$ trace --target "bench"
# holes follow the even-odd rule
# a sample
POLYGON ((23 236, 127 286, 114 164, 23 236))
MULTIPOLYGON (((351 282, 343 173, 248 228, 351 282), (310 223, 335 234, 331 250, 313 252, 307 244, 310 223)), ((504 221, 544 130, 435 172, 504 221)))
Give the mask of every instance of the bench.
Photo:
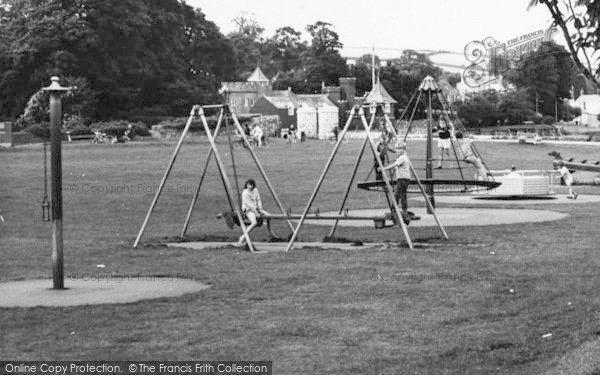
POLYGON ((72 135, 67 133, 67 141, 70 143, 77 140, 91 140, 95 138, 95 135, 93 134, 82 134, 72 135))

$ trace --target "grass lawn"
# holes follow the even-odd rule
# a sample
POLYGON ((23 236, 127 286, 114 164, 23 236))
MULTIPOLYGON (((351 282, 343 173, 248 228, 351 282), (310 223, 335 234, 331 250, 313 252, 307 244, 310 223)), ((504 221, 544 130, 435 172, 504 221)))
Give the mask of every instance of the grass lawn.
MULTIPOLYGON (((363 251, 297 250, 287 253, 254 254, 236 249, 198 251, 166 248, 165 238, 178 236, 208 149, 205 139, 193 139, 184 146, 139 249, 130 248, 176 143, 140 142, 112 145, 64 144, 63 151, 65 274, 76 279, 92 275, 165 275, 190 278, 212 285, 205 292, 125 304, 70 307, 0 308, 0 354, 7 360, 105 359, 126 360, 273 360, 275 374, 299 374, 542 373, 555 366, 561 357, 600 336, 598 221, 600 204, 543 205, 529 206, 498 203, 498 207, 540 208, 569 213, 569 218, 553 222, 475 227, 446 227, 451 241, 441 241, 437 228, 409 228, 413 240, 426 244, 414 252, 403 246, 363 251)), ((0 209, 5 221, 0 223, 0 281, 51 277, 51 224, 40 221, 43 178, 41 145, 31 145, 0 152, 0 209)), ((327 142, 311 141, 291 147, 277 140, 258 154, 285 207, 301 212, 333 147, 327 142)), ((554 149, 571 158, 598 160, 600 149, 589 146, 524 145, 501 143, 477 143, 490 169, 504 169, 515 163, 520 169, 550 169, 552 165, 548 152, 554 149)), ((235 240, 240 231, 230 231, 215 215, 228 207, 213 161, 189 229, 190 238, 235 240)), ((322 211, 337 209, 360 145, 355 141, 343 147, 314 205, 322 211)), ((403 241, 398 229, 339 228, 337 236, 364 241, 403 241)), ((256 177, 266 210, 277 211, 266 187, 245 151, 235 151, 240 184, 247 178, 256 177)), ((353 190, 349 208, 381 206, 384 200, 378 194, 353 190)), ((321 240, 329 228, 308 225, 300 234, 302 241, 321 240)), ((409 144, 409 154, 416 160, 425 143, 416 141, 409 144)), ((364 179, 372 163, 369 156, 360 169, 359 179, 364 179)), ((598 187, 581 187, 579 193, 600 194, 598 187)), ((267 239, 266 229, 256 229, 253 239, 267 239)), ((224 144, 220 143, 226 165, 232 164, 224 144)), ((286 235, 286 225, 278 223, 275 230, 286 235)))

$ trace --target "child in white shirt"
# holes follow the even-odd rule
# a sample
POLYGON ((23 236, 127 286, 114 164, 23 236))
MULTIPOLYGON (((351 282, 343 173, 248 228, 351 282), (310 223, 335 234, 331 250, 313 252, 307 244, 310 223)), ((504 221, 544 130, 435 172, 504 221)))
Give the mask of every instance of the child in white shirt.
POLYGON ((568 189, 568 194, 567 198, 572 199, 577 199, 578 195, 578 193, 573 190, 572 186, 573 182, 573 178, 570 172, 566 166, 565 167, 564 161, 560 160, 558 163, 560 175, 568 189))

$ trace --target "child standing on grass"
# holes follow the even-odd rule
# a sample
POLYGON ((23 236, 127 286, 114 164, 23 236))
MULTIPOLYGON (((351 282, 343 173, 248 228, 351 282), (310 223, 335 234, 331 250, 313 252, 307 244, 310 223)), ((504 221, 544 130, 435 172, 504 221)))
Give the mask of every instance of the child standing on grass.
POLYGON ((577 199, 578 195, 578 193, 573 190, 572 186, 573 182, 573 178, 570 172, 566 166, 565 167, 564 161, 560 160, 558 163, 560 175, 565 184, 568 188, 568 194, 567 198, 572 199, 577 199))

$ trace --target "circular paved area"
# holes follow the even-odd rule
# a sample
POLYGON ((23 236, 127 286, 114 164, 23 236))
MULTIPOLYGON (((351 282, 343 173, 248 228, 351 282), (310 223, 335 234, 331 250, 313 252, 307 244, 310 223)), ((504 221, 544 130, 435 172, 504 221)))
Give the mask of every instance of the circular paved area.
MULTIPOLYGON (((541 222, 559 220, 568 216, 568 214, 546 210, 518 209, 478 208, 437 208, 436 213, 443 226, 479 226, 522 223, 533 222, 541 222)), ((425 207, 408 208, 421 218, 421 220, 411 222, 410 227, 428 227, 437 225, 433 216, 426 213, 425 207)), ((357 227, 374 226, 373 220, 341 220, 338 225, 349 227, 357 227)), ((362 210, 350 210, 348 215, 365 215, 382 216, 389 209, 366 209, 362 210)), ((322 220, 306 220, 304 223, 314 225, 326 225, 331 226, 334 221, 322 220)), ((328 213, 322 213, 323 215, 336 214, 333 212, 328 213)))
MULTIPOLYGON (((435 201, 439 203, 462 204, 474 205, 509 204, 519 205, 542 204, 579 204, 600 203, 600 195, 584 195, 580 194, 576 200, 568 199, 566 194, 555 194, 543 197, 527 198, 509 198, 488 196, 481 194, 469 194, 465 195, 441 195, 435 196, 435 201)), ((412 197, 413 200, 423 201, 423 196, 418 197, 412 197)))
POLYGON ((142 276, 136 275, 134 276, 91 276, 86 280, 79 279, 75 280, 66 279, 64 283, 65 289, 56 290, 52 288, 53 283, 51 279, 43 279, 8 282, 0 283, 0 307, 65 306, 123 303, 135 302, 141 300, 166 297, 173 297, 205 290, 208 286, 189 279, 170 277, 142 276))

